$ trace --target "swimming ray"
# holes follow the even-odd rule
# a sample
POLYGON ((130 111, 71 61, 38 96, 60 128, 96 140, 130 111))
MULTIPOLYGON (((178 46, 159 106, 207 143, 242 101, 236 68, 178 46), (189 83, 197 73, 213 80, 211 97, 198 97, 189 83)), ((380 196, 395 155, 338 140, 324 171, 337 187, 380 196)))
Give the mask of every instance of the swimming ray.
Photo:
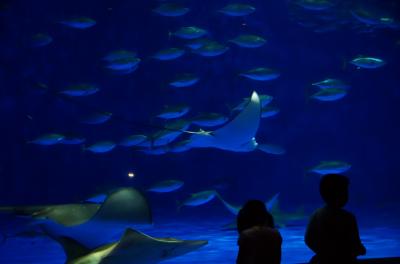
POLYGON ((234 119, 224 126, 214 131, 204 131, 202 130, 198 133, 194 133, 190 138, 192 147, 207 148, 217 148, 227 150, 240 152, 241 151, 251 151, 255 149, 257 145, 256 141, 254 139, 258 130, 261 116, 261 106, 260 99, 257 93, 254 91, 248 104, 234 119))
POLYGON ((85 263, 98 264, 109 264, 132 263, 138 264, 157 263, 161 261, 183 255, 206 245, 209 242, 205 240, 182 240, 171 238, 154 238, 138 231, 128 228, 125 231, 121 239, 116 242, 103 245, 92 250, 86 247, 73 239, 69 237, 60 237, 49 235, 54 239, 61 244, 67 257, 66 263, 71 264, 81 264, 85 263))
POLYGON ((5 212, 20 216, 30 217, 38 225, 40 224, 45 231, 54 234, 62 236, 67 235, 90 247, 95 247, 110 241, 117 234, 124 230, 127 226, 137 224, 148 224, 152 223, 152 214, 148 203, 142 194, 138 191, 132 188, 120 188, 110 193, 103 203, 84 202, 73 204, 15 207, 1 207, 0 212, 5 212), (98 236, 100 231, 104 236, 98 236))

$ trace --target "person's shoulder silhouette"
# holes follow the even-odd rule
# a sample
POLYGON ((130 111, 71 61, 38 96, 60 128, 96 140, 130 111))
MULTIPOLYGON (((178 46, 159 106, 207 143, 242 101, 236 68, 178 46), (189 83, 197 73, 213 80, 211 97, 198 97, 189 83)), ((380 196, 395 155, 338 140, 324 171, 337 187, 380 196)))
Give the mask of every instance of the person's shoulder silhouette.
POLYGON ((305 241, 308 247, 314 251, 315 255, 310 263, 318 263, 322 264, 329 263, 356 263, 357 256, 366 254, 366 250, 361 242, 356 219, 354 215, 343 208, 348 201, 348 193, 349 179, 343 175, 333 174, 329 174, 322 177, 320 184, 320 194, 325 203, 325 206, 315 211, 311 217, 306 230, 305 241))
POLYGON ((239 236, 238 242, 239 250, 236 263, 239 264, 263 264, 268 263, 275 264, 280 263, 281 257, 281 250, 282 238, 278 230, 274 228, 274 221, 272 215, 267 210, 264 203, 258 200, 249 200, 239 212, 237 219, 237 225, 239 236))

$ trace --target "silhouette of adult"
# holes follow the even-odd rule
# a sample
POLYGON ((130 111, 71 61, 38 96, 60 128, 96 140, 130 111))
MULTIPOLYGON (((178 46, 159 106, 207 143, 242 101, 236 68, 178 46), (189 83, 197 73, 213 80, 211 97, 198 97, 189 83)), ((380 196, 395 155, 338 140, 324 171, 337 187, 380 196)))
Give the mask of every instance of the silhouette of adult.
POLYGON ((343 264, 356 263, 357 256, 366 254, 366 250, 360 239, 356 218, 353 214, 343 208, 348 201, 348 193, 349 179, 343 175, 333 174, 329 174, 322 177, 320 184, 320 194, 325 203, 325 206, 316 210, 311 217, 306 230, 305 241, 306 245, 316 254, 309 263, 328 264, 343 264))
POLYGON ((278 230, 274 228, 274 221, 272 215, 267 210, 264 203, 258 200, 249 200, 239 212, 237 219, 237 227, 239 235, 238 244, 239 250, 236 262, 238 264, 279 264, 281 260, 281 252, 282 238, 278 230))

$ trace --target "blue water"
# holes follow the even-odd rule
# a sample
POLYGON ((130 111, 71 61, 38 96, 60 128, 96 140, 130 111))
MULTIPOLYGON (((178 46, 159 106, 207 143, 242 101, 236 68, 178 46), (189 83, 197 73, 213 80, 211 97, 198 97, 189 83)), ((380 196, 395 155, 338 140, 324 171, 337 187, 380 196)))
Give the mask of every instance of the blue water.
MULTIPOLYGON (((209 245, 196 252, 168 261, 168 263, 233 263, 237 249, 235 231, 222 231, 220 227, 232 220, 219 202, 176 212, 176 204, 197 192, 215 188, 227 201, 240 205, 249 199, 266 200, 277 193, 284 212, 305 208, 306 217, 321 204, 318 188, 319 176, 308 171, 322 161, 338 160, 347 162, 352 167, 344 173, 351 179, 349 209, 357 215, 361 236, 368 250, 367 257, 386 257, 400 255, 400 197, 399 193, 400 105, 400 5, 398 0, 330 0, 334 5, 323 11, 303 9, 297 0, 242 0, 256 7, 255 13, 242 17, 227 17, 217 11, 231 1, 224 0, 175 0, 191 9, 183 17, 162 17, 151 11, 165 0, 123 0, 110 1, 88 0, 3 0, 0 6, 0 206, 75 203, 97 194, 123 186, 134 187, 143 192, 157 181, 173 179, 183 181, 185 187, 168 194, 145 194, 155 215, 155 225, 141 230, 154 236, 209 240, 209 245), (280 109, 278 115, 261 120, 256 136, 257 142, 281 145, 287 152, 283 155, 270 155, 259 151, 239 152, 216 149, 193 149, 186 152, 155 155, 119 146, 106 153, 96 154, 85 150, 87 146, 98 141, 109 140, 116 142, 131 134, 153 135, 164 128, 164 122, 154 117, 167 105, 184 104, 189 106, 188 120, 202 112, 217 112, 234 119, 231 109, 254 91, 273 96, 272 105, 280 109), (171 33, 183 26, 197 26, 208 30, 207 37, 229 47, 226 53, 216 57, 203 57, 185 48, 186 41, 177 38, 171 33), (135 52, 141 61, 137 69, 130 74, 116 74, 105 67, 104 56, 120 48, 135 52), (318 101, 309 97, 318 89, 311 84, 327 78, 337 78, 350 85, 345 97, 331 102, 318 101), (44 146, 27 143, 45 133, 75 134, 86 140, 85 144, 44 146), (61 96, 59 92, 72 84, 89 83, 100 87, 98 93, 80 99, 61 96), (270 67, 280 72, 280 78, 265 82, 246 79, 238 74, 256 67, 270 67), (240 34, 258 34, 267 40, 264 46, 253 49, 239 47, 228 41, 240 34), (358 68, 348 62, 360 55, 381 58, 387 64, 375 69, 358 68), (160 50, 173 47, 185 49, 187 54, 173 61, 158 61, 150 57, 160 50), (65 26, 59 22, 75 16, 88 16, 97 22, 92 28, 76 29, 65 26), (176 89, 167 84, 182 73, 193 73, 201 79, 193 86, 176 89), (102 124, 86 124, 81 122, 86 115, 104 111, 113 113, 110 120, 96 120, 102 124), (45 39, 41 48, 32 44, 32 36, 39 33, 48 34, 52 41, 45 39)), ((12 238, 0 245, 0 263, 63 263, 62 249, 46 237, 33 238, 12 238)), ((280 230, 284 238, 283 263, 307 262, 312 253, 304 246, 303 237, 306 220, 299 225, 285 227, 280 230)), ((200 127, 190 126, 187 130, 198 131, 200 127)))
MULTIPOLYGON (((176 221, 156 224, 151 227, 141 228, 140 230, 150 235, 157 237, 174 237, 184 239, 204 239, 209 240, 209 244, 197 251, 172 259, 162 262, 166 263, 210 263, 221 264, 234 263, 237 252, 237 236, 236 231, 223 231, 217 226, 221 226, 232 219, 221 219, 213 222, 202 221, 197 223, 176 221)), ((36 264, 42 263, 45 264, 50 263, 54 264, 63 263, 65 258, 62 249, 53 241, 45 237, 37 238, 12 238, 6 241, 0 248, 0 263, 19 264, 29 263, 36 264), (23 252, 23 254, 15 253, 16 251, 23 252)), ((372 258, 397 256, 400 251, 400 226, 395 227, 376 226, 369 228, 360 228, 361 238, 365 245, 368 252, 365 257, 372 258)), ((303 239, 305 226, 298 226, 279 229, 284 239, 282 249, 282 263, 306 263, 313 254, 304 244, 303 239)))

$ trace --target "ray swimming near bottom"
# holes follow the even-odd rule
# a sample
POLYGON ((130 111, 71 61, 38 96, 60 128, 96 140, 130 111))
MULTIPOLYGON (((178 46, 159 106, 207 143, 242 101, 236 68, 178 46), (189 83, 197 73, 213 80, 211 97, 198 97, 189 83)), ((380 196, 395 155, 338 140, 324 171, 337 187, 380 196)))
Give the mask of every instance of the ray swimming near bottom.
POLYGON ((91 250, 73 239, 69 237, 60 237, 49 235, 55 240, 60 243, 64 250, 67 257, 66 264, 114 264, 131 263, 140 264, 157 263, 161 261, 183 255, 207 245, 208 241, 204 240, 182 240, 171 238, 154 238, 138 231, 128 228, 125 231, 121 239, 117 242, 106 244, 91 250))
POLYGON ((108 242, 117 234, 123 231, 127 226, 135 224, 152 224, 152 214, 148 202, 140 192, 132 188, 121 188, 109 193, 104 202, 95 203, 91 202, 84 202, 73 204, 47 205, 33 206, 9 207, 0 207, 0 212, 32 219, 32 223, 40 224, 45 231, 58 236, 68 236, 73 238, 83 244, 90 247, 95 247, 108 242), (98 236, 99 231, 104 235, 98 236))

